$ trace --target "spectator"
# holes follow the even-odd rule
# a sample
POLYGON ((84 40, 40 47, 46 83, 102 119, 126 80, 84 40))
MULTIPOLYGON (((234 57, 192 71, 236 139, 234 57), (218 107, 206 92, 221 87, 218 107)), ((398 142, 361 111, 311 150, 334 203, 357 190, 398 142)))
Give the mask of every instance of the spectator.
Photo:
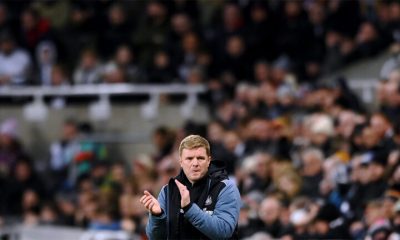
POLYGON ((235 83, 242 81, 249 81, 250 77, 250 70, 247 64, 242 64, 245 62, 251 62, 246 53, 246 48, 245 43, 243 38, 239 36, 232 36, 227 38, 225 48, 224 46, 225 51, 222 58, 220 60, 220 73, 229 73, 233 75, 235 83))
POLYGON ((49 86, 53 84, 52 81, 52 71, 57 59, 57 51, 53 43, 52 42, 44 41, 39 44, 36 50, 37 65, 37 69, 39 77, 38 76, 39 81, 39 85, 45 86, 49 86))
POLYGON ((255 84, 256 83, 261 85, 263 83, 267 83, 271 81, 271 70, 270 66, 267 62, 263 61, 259 61, 254 64, 253 72, 255 84))
POLYGON ((62 39, 62 46, 66 55, 66 61, 67 65, 71 67, 75 66, 81 54, 82 50, 90 47, 94 47, 96 43, 95 33, 96 29, 94 24, 92 21, 92 17, 90 11, 87 6, 83 3, 79 4, 80 3, 76 2, 71 6, 71 10, 69 13, 68 20, 66 25, 60 32, 60 39, 62 39))
POLYGON ((171 130, 164 126, 161 126, 154 130, 152 140, 153 138, 153 143, 156 148, 156 153, 154 157, 156 163, 159 163, 163 158, 172 153, 173 143, 173 141, 175 137, 175 133, 171 130))
POLYGON ((170 83, 175 81, 176 76, 175 71, 172 66, 171 60, 169 56, 166 52, 162 51, 160 51, 155 54, 152 65, 148 71, 148 82, 151 83, 156 83, 165 84, 170 83))
POLYGON ((76 186, 78 179, 88 174, 89 174, 93 166, 100 166, 105 163, 105 159, 107 155, 107 151, 101 144, 97 144, 89 140, 85 139, 91 130, 80 127, 76 121, 72 120, 66 120, 63 126, 61 139, 52 143, 50 150, 51 156, 49 166, 52 177, 52 182, 50 187, 54 192, 55 190, 62 191, 67 191, 72 189, 76 186))
POLYGON ((182 13, 177 13, 171 16, 171 30, 166 44, 169 52, 174 53, 172 52, 177 52, 180 46, 179 45, 185 35, 191 32, 193 32, 194 29, 193 24, 189 16, 185 13, 180 12, 182 13))
POLYGON ((322 167, 324 159, 323 153, 318 149, 314 149, 310 148, 312 149, 307 149, 302 152, 302 169, 301 174, 303 182, 302 189, 300 194, 303 195, 308 196, 311 198, 317 198, 320 196, 319 189, 319 184, 322 180, 323 176, 322 167))
POLYGON ((116 51, 118 47, 124 44, 128 44, 132 29, 131 25, 128 21, 125 11, 124 6, 120 4, 113 4, 108 11, 107 21, 103 29, 100 33, 98 47, 100 53, 104 58, 108 58, 112 56, 116 51))
POLYGON ((14 39, 8 32, 2 32, 0 38, 0 85, 20 85, 27 84, 29 80, 29 72, 31 67, 31 60, 28 54, 22 49, 18 48, 14 39))
POLYGON ((139 22, 138 27, 132 36, 132 41, 136 48, 141 49, 140 55, 138 57, 140 64, 145 66, 149 66, 153 57, 155 53, 161 49, 166 42, 167 34, 169 30, 168 21, 168 14, 166 6, 162 2, 158 1, 150 1, 146 6, 145 14, 144 14, 142 19, 139 22))
POLYGON ((9 7, 7 4, 3 3, 1 3, 0 6, 0 29, 2 29, 2 31, 9 31, 14 34, 16 33, 17 25, 13 16, 12 11, 11 13, 9 7))
POLYGON ((117 48, 115 55, 113 60, 112 60, 104 66, 105 78, 106 81, 111 83, 124 82, 140 83, 145 81, 145 77, 142 70, 139 66, 136 61, 135 56, 131 48, 127 45, 122 45, 117 48))
POLYGON ((21 157, 17 161, 13 172, 11 176, 7 185, 7 192, 6 196, 7 200, 7 214, 15 216, 28 213, 32 211, 33 215, 39 214, 39 207, 40 201, 38 198, 46 199, 46 189, 44 184, 35 171, 32 164, 29 159, 21 157))
POLYGON ((95 51, 91 49, 87 49, 82 52, 82 53, 79 64, 75 70, 73 75, 73 79, 75 84, 91 84, 100 83, 102 80, 103 72, 103 68, 99 60, 95 51))
POLYGON ((11 175, 12 170, 14 167, 19 157, 23 154, 23 150, 22 145, 18 138, 18 124, 16 119, 9 118, 5 120, 1 123, 0 130, 0 177, 6 178, 11 175))
POLYGON ((33 56, 36 48, 41 41, 46 40, 51 40, 51 29, 50 22, 47 20, 42 18, 37 11, 32 8, 29 8, 24 10, 21 14, 20 19, 21 23, 20 36, 20 41, 23 47, 27 49, 30 53, 32 57, 33 56))
POLYGON ((261 1, 254 1, 250 8, 250 22, 246 26, 246 31, 245 36, 248 47, 248 51, 251 59, 253 61, 257 59, 265 59, 271 61, 276 58, 277 51, 276 50, 276 37, 275 33, 277 29, 276 28, 276 23, 275 16, 272 10, 269 8, 268 4, 261 1))
POLYGON ((181 46, 180 52, 177 55, 179 56, 177 60, 178 64, 177 68, 180 79, 184 82, 188 82, 188 77, 190 70, 197 66, 200 49, 200 41, 199 36, 192 32, 186 34, 182 37, 181 46))

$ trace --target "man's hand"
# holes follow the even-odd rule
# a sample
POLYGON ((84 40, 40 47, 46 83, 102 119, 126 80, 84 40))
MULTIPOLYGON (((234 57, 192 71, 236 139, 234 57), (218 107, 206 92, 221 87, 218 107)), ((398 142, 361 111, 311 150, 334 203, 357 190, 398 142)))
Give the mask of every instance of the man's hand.
POLYGON ((190 193, 186 186, 181 183, 177 180, 175 178, 175 182, 179 190, 181 197, 181 208, 183 208, 190 204, 190 193))
POLYGON ((140 201, 149 212, 153 215, 160 215, 162 214, 162 210, 159 203, 157 199, 146 190, 145 189, 144 194, 140 199, 140 201))

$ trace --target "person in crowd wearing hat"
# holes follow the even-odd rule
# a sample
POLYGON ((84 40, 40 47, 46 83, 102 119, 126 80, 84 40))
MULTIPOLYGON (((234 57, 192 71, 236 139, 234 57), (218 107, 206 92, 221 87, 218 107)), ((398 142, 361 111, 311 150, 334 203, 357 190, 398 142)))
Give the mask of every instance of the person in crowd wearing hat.
POLYGON ((239 192, 236 186, 228 179, 227 174, 221 162, 216 160, 211 161, 210 145, 208 141, 199 135, 189 135, 181 141, 179 149, 179 160, 182 170, 179 175, 171 179, 167 185, 162 188, 157 200, 150 192, 145 191, 140 201, 150 213, 146 231, 149 239, 218 239, 237 238, 237 227, 241 202, 239 192))

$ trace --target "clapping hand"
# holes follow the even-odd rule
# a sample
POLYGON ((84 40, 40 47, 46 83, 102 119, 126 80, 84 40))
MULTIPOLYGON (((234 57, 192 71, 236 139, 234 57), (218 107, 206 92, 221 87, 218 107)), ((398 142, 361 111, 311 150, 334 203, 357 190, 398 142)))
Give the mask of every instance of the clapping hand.
POLYGON ((144 194, 140 199, 140 201, 149 212, 153 215, 160 215, 162 214, 162 210, 158 201, 151 193, 146 190, 145 189, 144 194))
POLYGON ((175 178, 175 182, 179 190, 181 197, 181 208, 183 208, 190 204, 190 193, 186 186, 181 183, 177 180, 175 178))

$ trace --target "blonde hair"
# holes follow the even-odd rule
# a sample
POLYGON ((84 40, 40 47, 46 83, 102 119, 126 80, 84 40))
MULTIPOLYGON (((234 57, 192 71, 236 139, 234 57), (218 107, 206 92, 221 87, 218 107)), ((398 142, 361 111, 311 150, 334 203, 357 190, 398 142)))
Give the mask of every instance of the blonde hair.
POLYGON ((208 156, 210 156, 210 145, 208 141, 204 138, 198 135, 189 135, 182 140, 179 147, 179 154, 181 157, 183 149, 194 149, 202 147, 204 147, 208 156))

